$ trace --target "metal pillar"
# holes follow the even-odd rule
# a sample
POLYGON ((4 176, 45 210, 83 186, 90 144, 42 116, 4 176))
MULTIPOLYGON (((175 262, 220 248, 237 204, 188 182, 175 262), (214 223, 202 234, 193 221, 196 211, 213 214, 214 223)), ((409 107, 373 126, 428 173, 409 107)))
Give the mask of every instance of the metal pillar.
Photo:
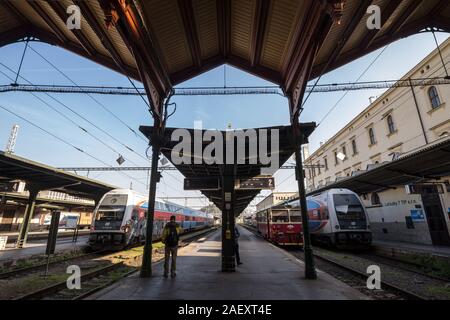
POLYGON ((222 177, 222 197, 223 203, 222 208, 222 272, 231 272, 235 271, 235 254, 234 249, 235 239, 234 226, 235 228, 234 209, 235 194, 234 185, 235 178, 234 173, 234 165, 224 165, 224 169, 222 177))
POLYGON ((160 174, 158 170, 158 163, 162 137, 160 130, 160 123, 156 117, 154 123, 154 127, 152 141, 152 157, 151 172, 149 190, 148 209, 147 213, 146 236, 143 254, 143 258, 141 270, 140 275, 142 277, 152 277, 152 248, 153 228, 154 216, 155 200, 157 183, 160 179, 160 174))
POLYGON ((303 238, 304 255, 305 269, 305 279, 317 279, 317 274, 315 268, 313 254, 310 237, 309 226, 309 222, 307 208, 306 195, 304 181, 304 175, 302 161, 301 148, 302 136, 300 131, 300 127, 298 121, 292 123, 293 134, 295 147, 296 167, 299 196, 301 213, 302 218, 303 238))
POLYGON ((18 248, 22 248, 26 244, 28 233, 30 222, 33 216, 36 199, 39 192, 39 190, 34 188, 30 188, 32 189, 29 189, 29 196, 22 223, 18 239, 17 238, 16 247, 18 248))

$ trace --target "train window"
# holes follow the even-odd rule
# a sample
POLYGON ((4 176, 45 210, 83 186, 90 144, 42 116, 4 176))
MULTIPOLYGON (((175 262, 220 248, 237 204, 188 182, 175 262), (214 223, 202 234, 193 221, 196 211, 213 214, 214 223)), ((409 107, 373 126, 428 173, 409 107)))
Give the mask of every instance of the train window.
POLYGON ((96 218, 97 221, 121 221, 123 218, 126 207, 127 206, 117 206, 101 205, 97 213, 96 218))
POLYGON ((273 210, 272 213, 272 222, 289 222, 288 214, 287 210, 273 210))
POLYGON ((365 220, 364 210, 359 200, 356 195, 352 194, 334 194, 333 197, 337 218, 340 220, 365 220))
POLYGON ((300 222, 302 221, 301 214, 300 210, 290 210, 289 213, 290 218, 290 222, 300 222))

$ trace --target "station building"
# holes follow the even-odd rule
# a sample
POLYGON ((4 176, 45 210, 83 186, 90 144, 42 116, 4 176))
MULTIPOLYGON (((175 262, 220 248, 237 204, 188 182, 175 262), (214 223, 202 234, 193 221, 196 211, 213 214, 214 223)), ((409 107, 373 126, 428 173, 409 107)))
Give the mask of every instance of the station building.
MULTIPOLYGON (((40 191, 37 197, 37 203, 35 207, 34 213, 30 221, 30 231, 40 231, 48 228, 48 218, 53 210, 59 210, 63 215, 67 214, 79 216, 79 225, 90 225, 92 221, 93 211, 95 204, 93 200, 75 196, 62 192, 50 190, 40 191)), ((19 230, 24 218, 29 193, 26 189, 26 183, 22 181, 18 181, 7 185, 3 184, 2 192, 0 194, 0 232, 14 232, 19 230)))
POLYGON ((258 212, 269 208, 279 203, 298 197, 298 193, 296 192, 273 192, 266 197, 256 205, 256 211, 258 212))
MULTIPOLYGON (((307 193, 331 186, 341 180, 357 176, 363 173, 410 154, 419 152, 450 139, 450 89, 448 84, 440 85, 430 85, 425 80, 422 86, 394 87, 388 90, 374 101, 343 128, 305 159, 307 193)), ((450 176, 441 176, 432 181, 425 179, 412 185, 401 185, 360 195, 367 209, 373 234, 375 240, 384 240, 404 241, 423 244, 450 245, 450 237, 448 233, 450 229, 450 176)), ((446 77, 446 72, 437 48, 405 75, 401 80, 446 77)), ((450 38, 440 45, 441 55, 449 71, 450 69, 450 38)), ((448 162, 450 154, 446 158, 443 154, 442 163, 448 162)), ((378 181, 372 181, 375 186, 378 181)))

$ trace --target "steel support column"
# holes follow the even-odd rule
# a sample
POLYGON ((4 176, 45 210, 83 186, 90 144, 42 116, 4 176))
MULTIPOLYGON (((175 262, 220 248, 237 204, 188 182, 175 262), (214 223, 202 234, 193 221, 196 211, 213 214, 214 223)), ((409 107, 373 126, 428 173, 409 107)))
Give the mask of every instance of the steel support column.
POLYGON ((29 196, 23 219, 18 239, 17 238, 16 246, 17 248, 21 248, 26 244, 30 222, 33 216, 37 196, 40 190, 36 188, 31 188, 29 191, 29 196))
POLYGON ((300 205, 302 221, 303 235, 304 260, 305 262, 305 279, 317 279, 317 274, 315 268, 314 260, 313 256, 313 252, 311 244, 309 226, 309 221, 307 207, 305 187, 304 180, 305 179, 303 171, 302 157, 301 153, 302 135, 298 121, 296 123, 292 123, 293 134, 295 147, 296 168, 297 174, 297 179, 300 205))
POLYGON ((235 165, 224 165, 224 167, 222 178, 222 193, 223 205, 221 209, 222 211, 222 272, 231 272, 235 271, 235 250, 234 252, 235 236, 234 230, 235 224, 235 217, 234 213, 235 201, 235 187, 234 189, 235 178, 234 171, 235 165))
POLYGON ((140 275, 142 277, 150 277, 152 274, 152 248, 153 230, 154 216, 155 200, 157 183, 160 179, 160 173, 158 170, 158 163, 162 139, 163 137, 159 119, 154 117, 154 125, 153 136, 151 140, 152 148, 152 157, 151 172, 149 188, 149 193, 147 217, 146 230, 146 235, 144 248, 142 265, 140 275))

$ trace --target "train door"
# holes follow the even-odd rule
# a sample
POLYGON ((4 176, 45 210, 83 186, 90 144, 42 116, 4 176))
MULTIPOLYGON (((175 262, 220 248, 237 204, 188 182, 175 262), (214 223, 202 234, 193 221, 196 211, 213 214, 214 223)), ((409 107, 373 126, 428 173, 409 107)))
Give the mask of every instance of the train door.
POLYGON ((428 223, 429 230, 433 245, 441 245, 450 246, 450 237, 448 231, 447 225, 445 219, 443 210, 438 192, 434 192, 430 193, 422 193, 422 201, 427 219, 428 223))
POLYGON ((15 213, 15 209, 5 209, 3 212, 0 227, 0 231, 11 231, 13 222, 14 220, 15 213))

